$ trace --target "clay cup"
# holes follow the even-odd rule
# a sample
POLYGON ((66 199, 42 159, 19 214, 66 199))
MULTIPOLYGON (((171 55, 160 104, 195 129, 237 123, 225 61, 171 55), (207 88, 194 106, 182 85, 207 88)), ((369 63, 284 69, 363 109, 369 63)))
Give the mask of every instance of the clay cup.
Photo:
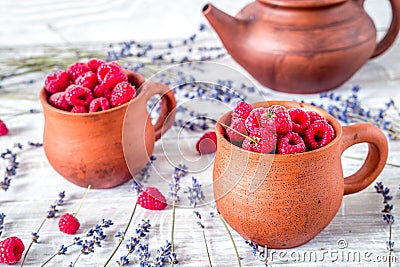
MULTIPOLYGON (((313 238, 325 228, 335 216, 341 205, 343 195, 355 193, 365 188, 375 180, 385 166, 388 154, 388 144, 385 135, 376 127, 369 124, 359 124, 342 127, 338 121, 326 112, 313 106, 296 102, 284 101, 256 102, 253 107, 265 107, 277 104, 287 107, 302 107, 308 110, 313 110, 324 116, 334 128, 336 136, 328 145, 319 149, 302 153, 287 155, 261 154, 248 151, 230 143, 224 136, 225 130, 223 126, 218 123, 216 127, 217 139, 217 149, 213 172, 213 182, 214 195, 218 210, 229 225, 245 239, 270 248, 291 248, 304 244, 313 238), (349 177, 344 177, 341 161, 341 154, 352 145, 368 142, 368 155, 359 170, 349 177)), ((219 122, 230 125, 231 111, 219 118, 219 122)))
POLYGON ((133 100, 118 107, 103 111, 90 113, 74 113, 63 111, 51 106, 48 102, 48 94, 43 87, 40 93, 40 100, 42 105, 45 120, 43 142, 44 150, 47 158, 52 167, 62 176, 69 181, 79 186, 86 187, 90 184, 94 188, 111 188, 128 181, 145 166, 154 149, 155 141, 161 137, 163 133, 173 125, 176 103, 173 91, 165 84, 154 82, 146 82, 144 77, 137 73, 125 70, 129 82, 137 88, 137 95, 133 100), (147 108, 147 102, 155 95, 161 95, 161 109, 156 122, 153 126, 147 108))

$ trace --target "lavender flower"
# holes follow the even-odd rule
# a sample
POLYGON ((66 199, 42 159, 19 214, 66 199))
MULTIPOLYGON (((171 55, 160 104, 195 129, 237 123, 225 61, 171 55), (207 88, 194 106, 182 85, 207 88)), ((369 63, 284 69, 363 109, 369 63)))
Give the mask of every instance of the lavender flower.
POLYGON ((144 183, 146 183, 150 177, 151 173, 151 168, 154 163, 154 162, 157 158, 155 157, 157 156, 151 155, 149 160, 146 165, 140 172, 140 173, 135 176, 134 180, 136 180, 140 181, 144 183))
POLYGON ((178 167, 175 167, 170 184, 169 183, 170 189, 170 190, 169 194, 174 203, 179 201, 178 191, 180 190, 180 179, 185 176, 187 175, 187 167, 183 165, 179 164, 178 167))
POLYGON ((196 208, 197 204, 205 199, 205 197, 200 184, 195 177, 192 177, 192 186, 188 186, 188 191, 186 191, 184 192, 188 194, 188 198, 190 202, 190 205, 192 205, 196 208))
POLYGON ((176 264, 177 264, 176 260, 176 256, 172 256, 171 250, 172 246, 170 242, 167 240, 166 239, 166 244, 158 249, 157 252, 157 256, 154 258, 152 263, 154 267, 160 267, 164 265, 164 263, 169 262, 176 264))
POLYGON ((271 267, 271 264, 269 264, 268 259, 268 254, 264 248, 260 248, 259 245, 251 241, 245 241, 245 243, 249 245, 251 247, 253 255, 257 257, 261 262, 263 262, 265 267, 271 267))
POLYGON ((4 227, 4 220, 6 216, 5 214, 1 212, 0 215, 0 236, 2 235, 4 227))

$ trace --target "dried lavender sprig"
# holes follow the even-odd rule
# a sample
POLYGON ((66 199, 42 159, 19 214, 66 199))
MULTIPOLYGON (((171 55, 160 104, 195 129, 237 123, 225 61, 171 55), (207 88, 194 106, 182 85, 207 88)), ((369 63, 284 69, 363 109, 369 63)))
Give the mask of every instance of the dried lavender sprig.
POLYGON ((0 214, 0 238, 3 232, 4 226, 4 220, 6 216, 2 211, 0 214))
POLYGON ((139 181, 145 183, 146 183, 150 177, 151 173, 151 168, 154 163, 154 162, 157 159, 155 155, 151 155, 149 159, 149 160, 146 165, 134 178, 134 180, 139 181))
POLYGON ((176 259, 176 254, 172 254, 171 250, 172 246, 170 242, 167 240, 166 239, 166 244, 158 249, 157 251, 158 255, 154 258, 152 263, 154 267, 161 267, 163 266, 165 262, 170 261, 168 262, 173 262, 173 260, 176 264, 178 263, 176 259))
POLYGON ((54 258, 59 255, 66 255, 67 249, 75 245, 76 245, 81 247, 80 252, 77 258, 74 263, 71 262, 70 266, 74 266, 74 265, 82 254, 87 254, 94 253, 94 246, 96 245, 101 248, 101 242, 107 237, 104 233, 104 228, 108 228, 114 224, 112 220, 108 220, 102 219, 101 223, 96 224, 90 228, 82 235, 78 237, 74 237, 73 241, 67 245, 62 244, 55 254, 54 254, 41 265, 41 267, 45 266, 48 263, 54 258))
MULTIPOLYGON (((141 239, 145 237, 149 231, 150 226, 151 228, 150 220, 146 220, 142 219, 142 223, 137 225, 138 226, 135 231, 135 235, 129 238, 126 245, 127 250, 127 254, 123 256, 121 256, 119 260, 117 262, 119 266, 124 266, 128 264, 130 262, 128 257, 135 252, 136 247, 140 244, 141 240, 141 239)), ((121 235, 125 235, 125 233, 120 232, 115 236, 117 237, 121 237, 121 235)))
POLYGON ((43 220, 39 226, 36 232, 32 232, 32 239, 24 255, 20 266, 22 267, 24 264, 26 260, 28 254, 33 244, 34 243, 38 243, 39 235, 39 233, 44 224, 48 219, 53 218, 54 218, 56 214, 58 211, 57 206, 63 205, 65 196, 65 191, 61 191, 58 195, 58 199, 51 204, 45 218, 43 220))
POLYGON ((269 267, 273 266, 269 263, 268 259, 268 255, 266 255, 265 249, 261 248, 259 248, 259 245, 249 240, 246 240, 245 243, 249 245, 251 247, 253 255, 257 257, 261 262, 263 262, 265 267, 269 267))

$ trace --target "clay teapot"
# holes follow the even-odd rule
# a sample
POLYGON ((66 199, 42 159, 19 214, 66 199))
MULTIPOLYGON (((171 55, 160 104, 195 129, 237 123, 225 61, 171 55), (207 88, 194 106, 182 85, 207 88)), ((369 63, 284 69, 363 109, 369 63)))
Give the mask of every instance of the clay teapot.
POLYGON ((338 87, 346 81, 370 59, 383 53, 392 45, 399 31, 400 0, 390 0, 392 11, 392 18, 390 27, 382 40, 377 44, 376 30, 373 22, 366 12, 363 6, 365 0, 257 0, 247 5, 234 18, 218 9, 211 4, 206 4, 203 9, 203 13, 217 33, 226 49, 236 61, 264 86, 278 91, 292 93, 315 93, 332 89, 338 87))

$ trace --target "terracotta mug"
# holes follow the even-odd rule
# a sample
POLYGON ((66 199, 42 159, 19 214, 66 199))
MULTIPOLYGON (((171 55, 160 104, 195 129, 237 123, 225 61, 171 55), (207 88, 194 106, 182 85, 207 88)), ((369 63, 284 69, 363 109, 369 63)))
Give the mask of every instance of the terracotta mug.
POLYGON ((146 165, 153 151, 155 143, 167 129, 172 126, 175 114, 176 101, 172 90, 164 84, 153 82, 145 82, 145 78, 137 73, 126 70, 129 82, 138 88, 137 95, 133 100, 118 107, 99 112, 89 113, 70 113, 51 106, 48 102, 48 94, 43 87, 40 93, 40 99, 43 109, 45 121, 43 143, 45 153, 49 162, 56 171, 67 180, 79 186, 86 187, 90 184, 94 188, 111 188, 128 181, 146 165), (151 121, 147 108, 147 103, 150 98, 157 94, 161 95, 161 109, 160 114, 154 126, 151 121))
MULTIPOLYGON (((288 107, 303 107, 308 110, 313 110, 324 116, 334 128, 336 136, 328 145, 319 149, 303 153, 288 155, 261 154, 248 151, 232 144, 225 138, 225 128, 218 123, 216 127, 217 139, 217 149, 213 172, 213 182, 214 195, 218 210, 229 225, 245 239, 270 248, 291 248, 304 244, 313 238, 329 224, 336 214, 341 205, 343 195, 355 193, 365 188, 373 182, 385 166, 388 153, 388 144, 385 135, 376 127, 369 124, 359 124, 342 127, 338 121, 326 112, 313 106, 296 102, 284 101, 256 102, 253 107, 265 107, 270 105, 279 104, 288 107), (367 158, 361 168, 351 176, 344 178, 341 162, 341 155, 349 147, 355 144, 367 142, 369 146, 367 158)), ((222 116, 218 121, 229 125, 231 117, 231 111, 222 116)))

